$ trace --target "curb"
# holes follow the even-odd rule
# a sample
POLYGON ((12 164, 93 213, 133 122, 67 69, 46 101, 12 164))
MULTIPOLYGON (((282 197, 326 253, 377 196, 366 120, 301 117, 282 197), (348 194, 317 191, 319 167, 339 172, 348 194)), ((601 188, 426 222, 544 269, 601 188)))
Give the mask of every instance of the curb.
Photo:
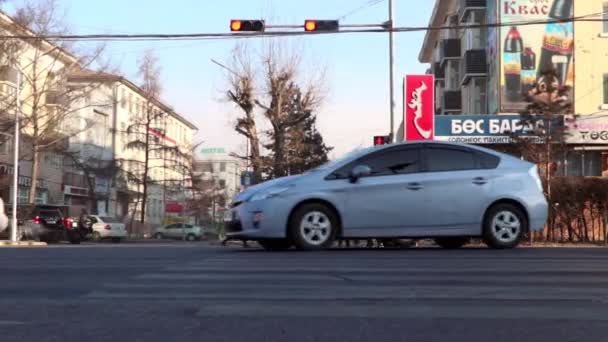
POLYGON ((4 247, 7 248, 28 247, 42 247, 47 246, 47 243, 43 242, 33 241, 19 241, 15 242, 3 240, 1 240, 0 243, 0 248, 4 247))

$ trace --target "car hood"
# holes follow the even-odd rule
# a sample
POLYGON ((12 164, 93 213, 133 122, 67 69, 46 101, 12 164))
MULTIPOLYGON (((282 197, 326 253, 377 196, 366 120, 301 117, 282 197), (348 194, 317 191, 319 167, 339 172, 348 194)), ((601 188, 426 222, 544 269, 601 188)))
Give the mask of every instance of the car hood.
POLYGON ((244 191, 240 193, 235 197, 234 202, 236 203, 245 201, 254 194, 267 189, 274 187, 286 185, 290 184, 295 184, 299 182, 305 178, 305 175, 293 175, 295 176, 290 176, 273 179, 250 187, 244 191))

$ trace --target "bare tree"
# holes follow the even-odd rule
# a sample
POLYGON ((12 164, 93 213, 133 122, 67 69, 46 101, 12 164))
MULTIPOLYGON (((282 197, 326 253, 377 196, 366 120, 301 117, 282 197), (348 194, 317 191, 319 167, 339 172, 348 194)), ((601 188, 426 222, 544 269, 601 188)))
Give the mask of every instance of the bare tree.
POLYGON ((152 51, 147 51, 139 61, 140 92, 145 101, 141 115, 136 115, 132 117, 126 133, 129 140, 126 145, 127 149, 143 152, 143 159, 123 159, 119 161, 123 170, 127 169, 127 166, 131 165, 126 172, 128 181, 141 189, 141 195, 137 202, 141 205, 140 216, 140 222, 144 224, 146 215, 146 207, 148 200, 150 185, 162 185, 167 191, 167 185, 183 188, 183 183, 187 181, 188 170, 191 166, 191 156, 188 151, 182 151, 176 143, 169 143, 167 135, 167 118, 171 116, 170 109, 161 104, 160 99, 162 91, 161 78, 161 71, 157 58, 152 51), (152 177, 152 170, 170 170, 177 174, 185 176, 178 179, 166 178, 162 180, 152 177))
POLYGON ((233 51, 233 58, 228 78, 229 80, 230 88, 227 92, 227 99, 238 107, 242 111, 242 115, 237 119, 235 127, 236 132, 244 136, 248 142, 248 151, 246 156, 236 156, 248 161, 251 166, 253 171, 253 178, 260 181, 262 174, 262 162, 258 132, 255 113, 255 75, 252 63, 247 53, 241 46, 237 46, 233 51))
MULTIPOLYGON (((576 120, 576 116, 572 115, 568 116, 564 115, 572 112, 572 104, 565 95, 570 90, 568 86, 560 85, 556 70, 548 70, 543 72, 535 84, 524 96, 529 104, 521 114, 522 118, 522 124, 528 128, 528 132, 512 134, 513 142, 510 146, 513 152, 538 165, 544 185, 545 194, 550 204, 550 214, 547 235, 548 240, 555 236, 554 226, 555 207, 556 201, 552 190, 553 176, 558 173, 560 166, 560 161, 568 150, 567 142, 569 135, 567 121, 571 123, 576 120)), ((533 240, 532 233, 529 240, 533 240)))
MULTIPOLYGON (((103 47, 99 47, 91 51, 80 51, 78 57, 70 52, 74 47, 64 42, 46 40, 45 36, 68 32, 56 1, 52 0, 33 2, 27 1, 16 11, 14 23, 5 29, 15 34, 30 35, 31 39, 20 41, 8 41, 10 54, 6 58, 11 60, 11 67, 22 75, 22 88, 16 90, 22 100, 21 121, 22 132, 28 144, 24 144, 24 158, 31 160, 31 185, 28 201, 31 205, 35 201, 40 159, 42 153, 50 151, 61 151, 64 147, 68 137, 88 128, 73 124, 78 118, 78 112, 82 109, 83 101, 98 85, 94 83, 71 86, 68 81, 68 76, 72 73, 95 67, 100 72, 105 66, 101 58, 103 47)), ((15 112, 15 101, 9 101, 5 112, 15 112)))
POLYGON ((312 112, 319 108, 324 98, 324 72, 315 72, 316 77, 307 83, 303 82, 300 76, 301 65, 299 53, 294 49, 289 52, 282 45, 277 45, 270 41, 266 46, 259 61, 260 71, 258 75, 251 60, 241 47, 237 47, 234 54, 235 59, 230 70, 230 88, 227 98, 242 110, 244 115, 237 119, 236 131, 248 138, 251 146, 251 152, 247 159, 252 162, 255 179, 259 180, 263 172, 269 177, 281 177, 286 175, 289 168, 288 164, 289 160, 287 151, 289 130, 301 124, 310 117, 312 112), (270 151, 270 155, 262 155, 260 148, 261 143, 258 130, 258 123, 255 116, 256 109, 260 110, 265 122, 270 129, 266 134, 270 141, 263 145, 270 151), (257 88, 253 80, 260 80, 257 88))

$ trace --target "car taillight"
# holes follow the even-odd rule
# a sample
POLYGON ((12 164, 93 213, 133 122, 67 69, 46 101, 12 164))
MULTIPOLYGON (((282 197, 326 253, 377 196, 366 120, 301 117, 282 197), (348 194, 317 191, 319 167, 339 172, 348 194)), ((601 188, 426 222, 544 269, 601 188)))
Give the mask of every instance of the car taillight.
POLYGON ((111 226, 109 225, 107 225, 103 228, 106 230, 111 230, 111 226))
POLYGON ((36 224, 40 224, 40 220, 39 216, 36 216, 34 219, 34 223, 36 224))

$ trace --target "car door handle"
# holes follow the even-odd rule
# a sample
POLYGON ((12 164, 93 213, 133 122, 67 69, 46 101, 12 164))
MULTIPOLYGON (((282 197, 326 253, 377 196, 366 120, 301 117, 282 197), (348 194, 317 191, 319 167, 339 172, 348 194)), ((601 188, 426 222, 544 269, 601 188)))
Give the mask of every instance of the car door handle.
POLYGON ((477 177, 473 179, 473 183, 477 185, 483 185, 487 183, 489 181, 486 178, 482 177, 477 177))
POLYGON ((408 189, 411 190, 415 191, 423 189, 423 188, 422 184, 415 182, 411 182, 413 183, 408 183, 407 186, 408 189))

